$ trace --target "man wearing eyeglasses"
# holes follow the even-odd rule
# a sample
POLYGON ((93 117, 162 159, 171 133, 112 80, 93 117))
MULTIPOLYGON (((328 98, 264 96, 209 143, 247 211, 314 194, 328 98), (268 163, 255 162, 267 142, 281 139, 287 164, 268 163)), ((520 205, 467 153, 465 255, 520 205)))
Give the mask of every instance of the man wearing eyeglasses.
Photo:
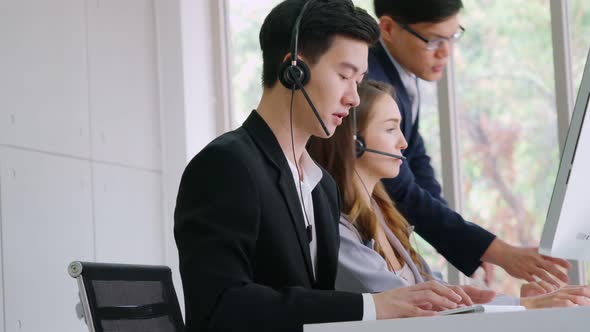
POLYGON ((501 266, 512 276, 534 282, 535 277, 558 286, 553 276, 567 283, 568 278, 557 266, 570 267, 566 261, 539 255, 537 248, 523 248, 510 245, 486 230, 465 220, 457 213, 446 206, 446 202, 441 195, 441 187, 436 179, 419 130, 419 119, 420 101, 419 80, 436 81, 441 79, 455 42, 461 38, 465 30, 459 23, 458 15, 463 5, 461 0, 416 0, 408 1, 386 0, 374 0, 375 13, 379 19, 381 40, 369 53, 369 65, 368 78, 386 82, 395 87, 397 101, 402 117, 401 129, 408 142, 408 148, 403 152, 408 161, 403 163, 398 178, 384 180, 385 187, 398 208, 415 228, 417 232, 451 263, 466 275, 472 275, 484 261, 489 271, 490 263, 501 266))

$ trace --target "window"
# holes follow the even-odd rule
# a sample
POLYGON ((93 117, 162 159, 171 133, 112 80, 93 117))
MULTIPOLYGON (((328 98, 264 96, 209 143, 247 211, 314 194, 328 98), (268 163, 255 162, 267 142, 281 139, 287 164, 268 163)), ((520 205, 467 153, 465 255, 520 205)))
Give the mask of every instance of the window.
MULTIPOLYGON (((460 128, 460 153, 463 186, 464 216, 494 233, 507 242, 516 245, 538 245, 558 166, 559 156, 556 117, 549 0, 499 0, 495 1, 477 0, 467 2, 459 20, 467 30, 464 37, 455 49, 456 96, 460 128)), ((495 280, 492 288, 505 294, 518 295, 521 282, 508 276, 501 268, 496 268, 495 280)))
POLYGON ((569 0, 569 6, 571 42, 572 68, 572 76, 575 96, 579 88, 590 45, 590 2, 579 0, 569 0))
MULTIPOLYGON (((436 83, 423 81, 419 82, 421 104, 420 102, 419 125, 419 129, 425 144, 426 151, 431 158, 431 164, 435 171, 435 175, 441 186, 444 185, 441 176, 442 175, 439 120, 437 90, 436 83)), ((413 243, 417 250, 430 266, 433 271, 440 272, 445 280, 447 280, 448 270, 447 260, 441 255, 427 242, 415 233, 416 241, 413 243)))
POLYGON ((258 39, 260 28, 265 18, 273 7, 277 5, 282 0, 228 0, 227 4, 229 25, 228 30, 230 42, 231 86, 233 99, 231 108, 233 112, 230 116, 232 129, 239 127, 247 117, 253 109, 255 109, 262 94, 262 56, 258 39))

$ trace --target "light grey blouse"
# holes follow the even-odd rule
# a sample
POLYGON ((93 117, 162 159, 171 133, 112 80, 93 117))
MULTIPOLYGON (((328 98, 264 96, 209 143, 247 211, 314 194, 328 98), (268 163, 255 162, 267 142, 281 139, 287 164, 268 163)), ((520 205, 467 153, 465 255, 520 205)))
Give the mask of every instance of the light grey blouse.
MULTIPOLYGON (((396 288, 409 286, 413 284, 407 280, 399 273, 395 273, 389 270, 385 259, 374 250, 375 242, 372 238, 370 241, 363 241, 359 232, 348 220, 348 216, 343 214, 340 219, 339 228, 341 241, 340 242, 338 269, 336 278, 335 287, 338 290, 360 293, 376 293, 396 288)), ((386 225, 382 215, 378 211, 377 218, 383 226, 383 230, 393 249, 397 251, 405 264, 405 268, 410 270, 414 277, 416 285, 425 281, 421 274, 419 269, 401 243, 390 229, 386 225)), ((500 305, 519 305, 519 299, 511 296, 499 295, 489 304, 500 305)), ((424 273, 432 275, 432 271, 426 262, 420 257, 424 273)), ((445 284, 444 281, 434 276, 434 280, 445 284)))

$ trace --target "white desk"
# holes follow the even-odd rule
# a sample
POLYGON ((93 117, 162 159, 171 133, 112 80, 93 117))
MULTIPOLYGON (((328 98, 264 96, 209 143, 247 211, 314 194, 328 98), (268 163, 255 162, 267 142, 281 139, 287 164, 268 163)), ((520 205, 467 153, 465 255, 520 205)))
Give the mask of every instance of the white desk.
POLYGON ((590 307, 575 307, 573 308, 566 308, 544 309, 515 312, 480 314, 465 314, 461 315, 399 319, 364 322, 351 322, 304 325, 304 332, 355 332, 359 331, 374 332, 457 332, 501 332, 522 331, 549 332, 590 331, 590 307))

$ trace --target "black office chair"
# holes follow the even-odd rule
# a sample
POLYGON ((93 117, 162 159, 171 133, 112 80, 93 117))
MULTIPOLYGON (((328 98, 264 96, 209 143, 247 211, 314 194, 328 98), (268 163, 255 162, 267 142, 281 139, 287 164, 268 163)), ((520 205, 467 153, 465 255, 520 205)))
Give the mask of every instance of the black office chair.
POLYGON ((167 266, 158 266, 94 263, 75 261, 68 266, 69 275, 77 280, 81 304, 77 306, 78 315, 84 317, 90 332, 180 332, 185 330, 176 293, 172 282, 171 271, 167 266))

